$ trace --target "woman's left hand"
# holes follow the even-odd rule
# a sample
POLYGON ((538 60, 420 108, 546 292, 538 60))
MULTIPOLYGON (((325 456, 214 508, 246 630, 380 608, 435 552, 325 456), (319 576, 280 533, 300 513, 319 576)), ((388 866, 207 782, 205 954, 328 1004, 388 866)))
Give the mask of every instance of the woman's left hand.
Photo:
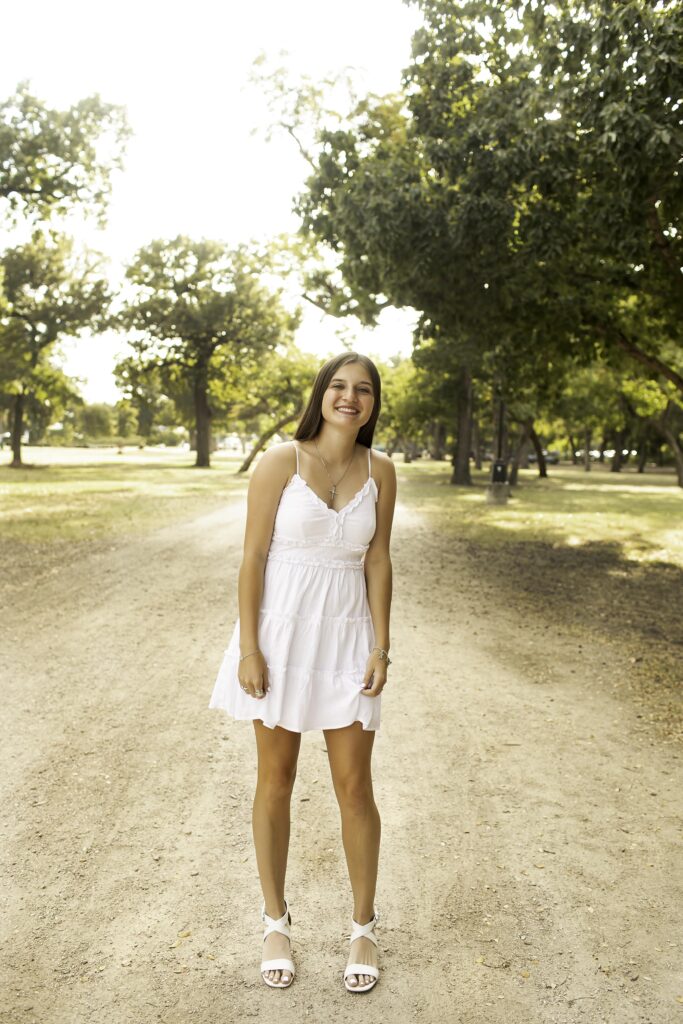
POLYGON ((364 679, 364 688, 361 692, 366 696, 375 697, 380 695, 387 680, 387 668, 386 659, 380 658, 379 651, 372 651, 368 659, 364 679))

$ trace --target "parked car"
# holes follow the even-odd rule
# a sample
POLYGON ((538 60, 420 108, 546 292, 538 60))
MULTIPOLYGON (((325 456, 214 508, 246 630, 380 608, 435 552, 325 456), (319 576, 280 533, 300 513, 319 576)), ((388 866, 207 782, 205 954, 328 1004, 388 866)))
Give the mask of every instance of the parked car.
MULTIPOLYGON (((550 450, 542 449, 543 454, 547 464, 559 464, 560 460, 560 453, 555 450, 550 450)), ((529 462, 537 462, 535 451, 529 452, 529 462)))

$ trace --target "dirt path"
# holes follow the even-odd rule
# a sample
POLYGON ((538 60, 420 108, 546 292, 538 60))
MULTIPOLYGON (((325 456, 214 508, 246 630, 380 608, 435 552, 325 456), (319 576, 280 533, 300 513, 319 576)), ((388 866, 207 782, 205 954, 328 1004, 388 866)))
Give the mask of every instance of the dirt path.
POLYGON ((237 611, 234 580, 241 552, 244 508, 241 503, 139 539, 101 546, 84 558, 51 566, 36 584, 14 582, 4 604, 1 647, 5 724, 1 750, 3 875, 0 1021, 15 1024, 117 1024, 121 1021, 214 1024, 277 1017, 278 1024, 358 1020, 526 1024, 616 1021, 670 1024, 681 1012, 680 745, 660 741, 635 707, 612 693, 623 666, 608 646, 580 651, 575 638, 499 605, 496 591, 455 546, 446 553, 420 514, 399 504, 394 536, 395 593, 392 620, 392 672, 375 747, 376 796, 384 824, 378 888, 381 983, 366 997, 347 995, 342 984, 351 902, 322 732, 305 734, 294 798, 288 884, 298 976, 288 992, 271 991, 259 981, 260 893, 251 840, 251 807, 255 761, 252 728, 206 708, 215 672, 237 611))

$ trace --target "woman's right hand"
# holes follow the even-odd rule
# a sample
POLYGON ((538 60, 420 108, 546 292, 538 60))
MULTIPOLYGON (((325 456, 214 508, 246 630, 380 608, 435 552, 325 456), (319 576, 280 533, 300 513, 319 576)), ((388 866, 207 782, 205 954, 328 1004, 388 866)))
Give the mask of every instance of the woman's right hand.
POLYGON ((238 664, 238 678, 240 685, 247 695, 255 699, 263 699, 269 690, 268 671, 264 656, 261 651, 256 651, 238 664), (262 691, 259 697, 257 691, 262 691))

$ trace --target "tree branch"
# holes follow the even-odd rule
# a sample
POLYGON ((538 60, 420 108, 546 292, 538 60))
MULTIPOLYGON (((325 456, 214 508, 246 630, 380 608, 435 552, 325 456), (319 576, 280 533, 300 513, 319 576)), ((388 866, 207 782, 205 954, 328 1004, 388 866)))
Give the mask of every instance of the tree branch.
POLYGON ((620 348, 639 362, 654 374, 663 376, 672 383, 679 390, 683 393, 683 376, 656 356, 646 352, 624 334, 621 329, 614 328, 610 331, 603 328, 598 328, 599 332, 608 337, 612 337, 620 348))
POLYGON ((669 239, 664 233, 657 210, 656 204, 659 197, 655 194, 648 199, 648 211, 647 220, 652 232, 654 246, 659 255, 667 266, 673 273, 679 287, 683 287, 683 274, 677 260, 669 239))
POLYGON ((281 127, 289 134, 296 144, 302 156, 313 169, 317 171, 318 167, 311 155, 306 151, 296 134, 293 126, 285 124, 284 122, 279 122, 281 127))
MULTIPOLYGON (((353 307, 349 306, 344 312, 340 312, 336 314, 331 313, 329 307, 325 305, 322 300, 315 298, 304 292, 301 296, 307 301, 329 315, 335 315, 338 317, 344 317, 353 315, 357 315, 356 311, 360 308, 360 304, 356 303, 353 307)), ((381 302, 374 302, 379 311, 393 304, 388 300, 381 302)))
POLYGON ((662 376, 672 383, 679 391, 683 392, 683 376, 675 369, 662 361, 659 357, 644 350, 637 343, 627 336, 621 328, 610 322, 598 322, 595 318, 584 311, 582 315, 583 325, 586 330, 593 331, 610 343, 614 343, 626 353, 648 369, 653 377, 662 376))

